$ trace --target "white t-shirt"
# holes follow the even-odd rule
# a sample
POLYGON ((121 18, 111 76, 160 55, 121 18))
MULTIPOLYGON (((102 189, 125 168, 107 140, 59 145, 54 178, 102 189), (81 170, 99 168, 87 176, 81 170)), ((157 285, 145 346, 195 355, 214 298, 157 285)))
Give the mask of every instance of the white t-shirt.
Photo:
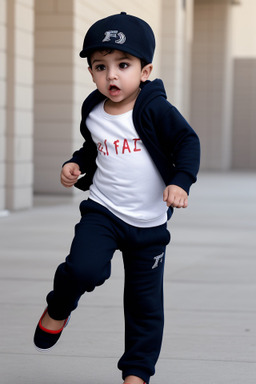
POLYGON ((135 129, 132 118, 132 110, 120 115, 113 115, 107 114, 104 110, 104 101, 93 109, 86 120, 86 124, 98 149, 98 153, 96 161, 97 165, 97 169, 93 179, 93 183, 90 187, 89 197, 93 200, 106 207, 114 214, 128 224, 139 227, 151 227, 160 225, 166 222, 167 218, 167 207, 165 202, 163 202, 163 193, 165 185, 157 169, 144 145, 138 135, 135 129))

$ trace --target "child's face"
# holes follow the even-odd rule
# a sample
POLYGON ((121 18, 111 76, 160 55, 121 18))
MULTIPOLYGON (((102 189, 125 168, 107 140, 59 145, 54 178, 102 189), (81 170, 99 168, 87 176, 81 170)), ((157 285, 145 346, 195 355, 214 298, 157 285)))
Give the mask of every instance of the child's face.
POLYGON ((89 70, 96 85, 99 91, 106 96, 113 105, 121 107, 127 106, 127 110, 132 109, 133 106, 139 91, 140 82, 148 79, 152 69, 152 65, 150 64, 141 69, 141 63, 140 59, 122 51, 115 50, 109 53, 105 51, 97 51, 92 54, 90 58, 91 62, 91 67, 89 70))

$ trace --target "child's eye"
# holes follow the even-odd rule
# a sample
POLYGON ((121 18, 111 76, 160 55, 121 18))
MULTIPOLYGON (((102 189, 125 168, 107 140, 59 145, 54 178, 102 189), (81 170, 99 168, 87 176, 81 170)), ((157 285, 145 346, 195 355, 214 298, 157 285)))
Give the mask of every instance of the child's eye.
POLYGON ((129 64, 123 62, 119 64, 119 67, 122 69, 128 68, 129 64))
POLYGON ((105 68, 106 67, 102 64, 100 64, 95 67, 96 71, 103 71, 105 68))

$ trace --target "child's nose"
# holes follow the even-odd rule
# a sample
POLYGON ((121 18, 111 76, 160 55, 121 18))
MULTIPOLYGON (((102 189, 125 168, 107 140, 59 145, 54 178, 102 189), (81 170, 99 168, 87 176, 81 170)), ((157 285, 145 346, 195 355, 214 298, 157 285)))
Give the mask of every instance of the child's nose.
POLYGON ((111 69, 111 67, 108 71, 107 76, 108 80, 118 79, 116 78, 118 77, 116 72, 115 69, 111 69))

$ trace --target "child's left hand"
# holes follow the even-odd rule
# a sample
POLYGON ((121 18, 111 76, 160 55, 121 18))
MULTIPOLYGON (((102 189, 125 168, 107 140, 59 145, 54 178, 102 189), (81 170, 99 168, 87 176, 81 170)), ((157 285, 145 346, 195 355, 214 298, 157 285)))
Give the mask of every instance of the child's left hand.
POLYGON ((168 207, 170 206, 174 208, 186 208, 188 205, 188 196, 187 192, 180 187, 175 185, 170 185, 165 188, 163 195, 163 199, 166 203, 168 207))

